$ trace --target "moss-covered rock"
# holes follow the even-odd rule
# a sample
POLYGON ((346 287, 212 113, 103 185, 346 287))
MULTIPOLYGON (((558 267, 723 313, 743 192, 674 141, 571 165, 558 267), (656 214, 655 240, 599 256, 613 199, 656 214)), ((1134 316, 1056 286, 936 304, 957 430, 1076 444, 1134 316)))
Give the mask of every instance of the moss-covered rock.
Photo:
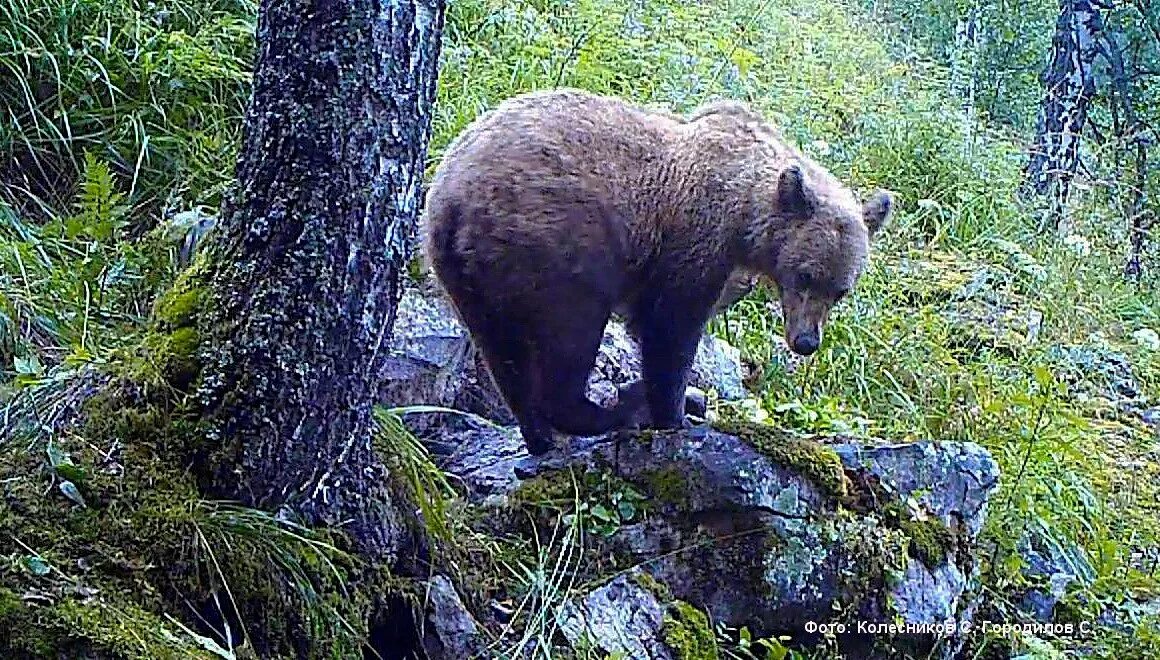
POLYGON ((662 466, 655 469, 645 471, 635 479, 659 505, 685 509, 689 503, 687 477, 676 466, 662 466))
POLYGON ((885 522, 901 531, 909 539, 909 553, 922 561, 927 567, 932 569, 945 562, 950 551, 954 549, 956 542, 955 534, 939 519, 929 515, 921 519, 914 518, 901 503, 893 502, 883 507, 882 513, 885 522))
POLYGON ((714 632, 705 612, 684 601, 676 600, 671 603, 665 615, 663 627, 661 631, 664 641, 678 660, 717 660, 719 653, 714 632))
POLYGON ((642 570, 637 570, 630 573, 630 578, 638 585, 650 592, 661 602, 668 602, 672 600, 672 593, 668 586, 650 573, 642 570))
POLYGON ((826 493, 835 497, 845 497, 849 489, 842 461, 833 449, 816 441, 798 437, 776 427, 730 419, 717 422, 713 425, 718 431, 739 437, 776 463, 796 471, 809 479, 826 493))

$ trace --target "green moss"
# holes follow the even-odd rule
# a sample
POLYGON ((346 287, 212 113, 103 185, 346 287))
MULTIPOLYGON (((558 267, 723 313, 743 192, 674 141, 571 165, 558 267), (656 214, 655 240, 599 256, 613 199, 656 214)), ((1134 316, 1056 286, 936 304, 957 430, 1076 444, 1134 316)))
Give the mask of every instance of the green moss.
POLYGON ((166 385, 183 392, 194 382, 200 369, 197 353, 201 343, 200 333, 195 327, 188 326, 167 330, 158 328, 146 334, 135 349, 123 355, 118 370, 129 380, 140 384, 166 385))
POLYGON ((671 591, 668 586, 646 571, 643 570, 633 571, 629 578, 638 585, 651 593, 662 603, 666 603, 672 600, 672 596, 671 591))
POLYGON ((59 627, 87 640, 96 648, 130 659, 158 660, 186 658, 207 660, 216 657, 210 653, 197 647, 195 641, 177 627, 157 615, 131 603, 112 604, 99 600, 83 603, 71 599, 63 601, 54 608, 53 614, 59 627))
POLYGON ((773 426, 733 420, 723 420, 714 424, 715 430, 739 437, 775 462, 799 473, 809 479, 825 493, 838 498, 846 497, 848 489, 844 468, 840 458, 833 449, 819 442, 794 436, 773 426))
POLYGON ((160 298, 157 304, 155 315, 156 320, 170 327, 181 327, 193 324, 201 307, 203 299, 203 291, 197 287, 185 289, 176 287, 160 298))
POLYGON ((924 520, 913 520, 902 504, 896 502, 883 507, 882 511, 885 522, 899 530, 909 539, 909 553, 932 569, 946 562, 948 553, 954 546, 956 540, 954 534, 941 520, 934 516, 929 516, 924 520))
POLYGON ((544 473, 522 482, 519 487, 509 495, 509 502, 514 509, 538 509, 549 508, 557 510, 569 510, 578 499, 583 500, 587 491, 585 475, 578 474, 570 468, 544 473))
POLYGON ((707 615, 687 602, 678 600, 672 602, 664 618, 664 623, 661 632, 664 641, 678 660, 717 660, 719 656, 716 640, 707 615))
POLYGON ((678 508, 684 508, 688 506, 689 496, 686 477, 677 467, 667 467, 643 472, 634 480, 656 501, 661 504, 671 505, 678 508))
MULTIPOLYGON (((188 614, 190 606, 226 603, 240 612, 253 646, 266 657, 350 657, 358 655, 372 601, 369 594, 382 592, 382 585, 367 579, 370 569, 355 564, 338 549, 340 537, 282 525, 265 512, 204 500, 196 476, 187 469, 194 451, 199 451, 198 412, 171 388, 120 375, 84 402, 74 432, 53 437, 54 451, 66 455, 84 481, 77 483, 88 506, 80 507, 59 493, 59 472, 50 467, 43 444, 0 443, 0 527, 11 533, 0 541, 0 554, 41 557, 52 569, 42 574, 22 568, 23 561, 0 567, 0 629, 22 631, 16 636, 0 636, 0 657, 64 657, 185 658, 200 657, 192 639, 174 621, 205 634, 188 614), (26 593, 45 595, 25 604, 14 595, 26 593), (309 648, 291 648, 295 640, 308 640, 309 648), (347 586, 360 575, 358 589, 347 586)), ((194 328, 179 328, 165 334, 173 354, 187 354, 197 340, 194 328)))
POLYGON ((904 575, 907 563, 907 539, 901 531, 888 527, 877 518, 840 508, 833 519, 827 521, 820 540, 822 545, 834 548, 845 563, 845 569, 839 572, 841 613, 847 617, 854 617, 860 612, 864 612, 868 603, 877 602, 877 610, 888 611, 889 587, 904 575))

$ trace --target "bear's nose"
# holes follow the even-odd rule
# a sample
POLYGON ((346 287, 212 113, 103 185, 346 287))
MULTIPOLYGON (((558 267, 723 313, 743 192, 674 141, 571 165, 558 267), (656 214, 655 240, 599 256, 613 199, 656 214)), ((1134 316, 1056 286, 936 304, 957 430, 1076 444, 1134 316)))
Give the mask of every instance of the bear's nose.
POLYGON ((820 342, 818 335, 814 333, 802 333, 794 337, 792 345, 792 349, 797 353, 804 356, 808 356, 814 353, 818 349, 820 342))

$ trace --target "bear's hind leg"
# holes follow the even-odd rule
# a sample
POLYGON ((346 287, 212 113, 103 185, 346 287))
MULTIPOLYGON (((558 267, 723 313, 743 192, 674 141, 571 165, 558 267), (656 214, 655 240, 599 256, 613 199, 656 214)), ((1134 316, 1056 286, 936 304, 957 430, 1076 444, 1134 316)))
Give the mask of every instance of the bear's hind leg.
POLYGON ((534 365, 534 356, 529 339, 501 315, 482 314, 480 331, 473 333, 472 340, 482 353, 492 379, 515 417, 520 428, 521 434, 530 455, 540 455, 554 448, 551 425, 542 413, 538 392, 542 389, 539 372, 534 365))

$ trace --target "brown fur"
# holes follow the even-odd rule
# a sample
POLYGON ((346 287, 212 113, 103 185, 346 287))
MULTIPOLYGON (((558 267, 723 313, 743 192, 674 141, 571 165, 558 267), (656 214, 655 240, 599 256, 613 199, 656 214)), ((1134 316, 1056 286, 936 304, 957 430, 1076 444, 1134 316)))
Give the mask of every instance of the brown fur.
POLYGON ((683 423, 683 395, 690 362, 706 322, 727 285, 752 271, 773 279, 782 293, 787 338, 796 351, 814 351, 831 304, 852 287, 867 262, 869 236, 885 221, 891 199, 880 194, 863 209, 844 185, 789 145, 756 113, 739 102, 712 102, 684 118, 572 89, 528 94, 504 102, 467 129, 449 149, 434 178, 426 200, 424 243, 427 259, 479 346, 533 453, 549 449, 552 429, 579 435, 599 434, 626 422, 645 397, 655 426, 668 427, 683 423), (585 386, 607 318, 613 309, 623 311, 641 341, 645 385, 629 389, 616 409, 603 409, 586 399, 585 386))

